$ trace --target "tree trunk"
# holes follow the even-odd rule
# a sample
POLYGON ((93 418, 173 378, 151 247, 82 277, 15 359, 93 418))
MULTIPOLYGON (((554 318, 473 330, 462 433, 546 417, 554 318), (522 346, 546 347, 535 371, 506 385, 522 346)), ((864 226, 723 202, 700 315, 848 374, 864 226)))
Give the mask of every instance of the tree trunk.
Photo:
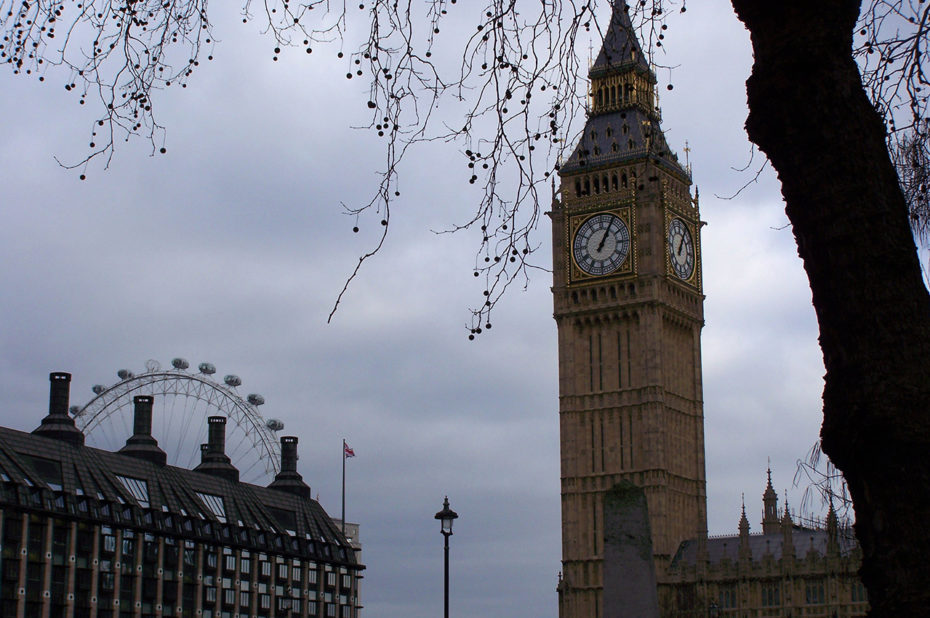
POLYGON ((869 593, 873 616, 921 616, 930 613, 930 533, 930 374, 930 298, 922 281, 915 245, 908 226, 907 209, 887 148, 883 121, 868 100, 852 55, 852 39, 860 4, 859 0, 787 0, 783 1, 731 0, 735 11, 751 33, 755 63, 746 87, 750 112, 745 126, 749 136, 767 155, 779 175, 788 215, 810 283, 826 370, 824 396, 823 449, 845 476, 854 502, 857 535, 863 552, 862 579, 869 593))

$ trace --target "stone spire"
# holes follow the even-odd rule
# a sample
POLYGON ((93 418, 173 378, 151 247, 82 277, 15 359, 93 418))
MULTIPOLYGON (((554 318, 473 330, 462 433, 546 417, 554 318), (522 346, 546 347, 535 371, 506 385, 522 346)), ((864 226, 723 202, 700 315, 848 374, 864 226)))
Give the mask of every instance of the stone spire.
POLYGON ((778 497, 772 485, 771 471, 770 466, 767 471, 767 485, 763 495, 763 521, 762 519, 763 534, 773 534, 779 532, 780 524, 777 505, 778 497))
POLYGON ((748 538, 750 530, 750 525, 746 513, 745 504, 745 500, 743 500, 740 522, 738 528, 740 537, 743 538, 744 537, 748 538))
POLYGON ((739 554, 740 560, 751 559, 751 552, 749 535, 750 533, 750 525, 746 513, 744 498, 743 500, 741 516, 738 529, 739 529, 739 554))
POLYGON ((826 523, 827 541, 827 556, 835 556, 839 555, 838 524, 838 519, 831 499, 829 506, 826 523))
POLYGON ((781 529, 783 537, 782 553, 783 557, 794 557, 796 553, 793 541, 793 536, 794 525, 789 511, 789 507, 786 496, 784 512, 781 522, 781 529))

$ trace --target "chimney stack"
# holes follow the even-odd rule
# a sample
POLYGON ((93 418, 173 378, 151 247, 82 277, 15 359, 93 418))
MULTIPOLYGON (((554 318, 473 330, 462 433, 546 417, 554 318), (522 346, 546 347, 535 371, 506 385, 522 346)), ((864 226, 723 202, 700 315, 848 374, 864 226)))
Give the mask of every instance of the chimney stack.
POLYGON ((208 418, 208 442, 209 448, 212 453, 225 454, 225 427, 227 419, 221 416, 212 416, 208 418))
POLYGON ((281 472, 292 472, 296 473, 297 469, 297 449, 298 437, 288 436, 281 439, 281 472))
POLYGON ((77 445, 84 445, 84 434, 75 425, 73 418, 68 414, 71 374, 64 372, 54 372, 49 374, 50 384, 49 409, 48 414, 41 422, 40 426, 31 433, 65 441, 77 445))
POLYGON ((231 460, 225 453, 225 427, 227 420, 225 416, 210 416, 208 420, 208 443, 201 446, 202 459, 200 464, 193 470, 222 477, 235 482, 239 481, 239 471, 231 464, 231 460))
POLYGON ((311 487, 302 481, 302 477, 297 471, 297 448, 298 438, 294 436, 283 436, 281 440, 281 468, 274 481, 270 484, 269 488, 285 491, 307 498, 311 497, 311 487))
POLYGON ((147 395, 138 395, 133 398, 134 406, 134 435, 142 435, 147 436, 151 435, 152 412, 154 397, 147 395))
POLYGON ((49 374, 50 384, 49 411, 49 415, 68 415, 69 401, 71 374, 63 372, 54 372, 49 374))
POLYGON ((157 441, 151 434, 152 412, 154 397, 150 395, 138 395, 133 398, 134 406, 134 434, 127 440, 126 444, 119 452, 123 454, 147 460, 157 465, 166 466, 167 457, 165 452, 158 447, 157 441))

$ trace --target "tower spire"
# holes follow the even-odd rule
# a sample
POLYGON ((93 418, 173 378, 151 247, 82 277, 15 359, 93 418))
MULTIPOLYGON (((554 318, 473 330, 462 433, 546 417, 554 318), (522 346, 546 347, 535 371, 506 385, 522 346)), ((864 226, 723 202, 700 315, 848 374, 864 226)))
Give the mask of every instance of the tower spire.
POLYGON ((763 494, 763 519, 762 524, 763 530, 763 534, 770 534, 775 533, 779 530, 780 524, 780 520, 777 507, 778 497, 772 485, 771 468, 767 468, 767 483, 766 488, 763 494))
POLYGON ((589 73, 592 78, 597 73, 614 68, 635 66, 641 71, 652 73, 635 35, 627 5, 621 0, 614 0, 611 20, 604 38, 602 47, 589 73))
POLYGON ((605 33, 601 49, 589 70, 590 86, 588 105, 588 118, 583 135, 572 154, 562 166, 561 175, 591 169, 650 161, 670 172, 683 181, 690 183, 690 176, 669 148, 660 126, 661 119, 656 100, 655 86, 656 78, 638 42, 626 4, 621 1, 614 1, 611 20, 605 33))

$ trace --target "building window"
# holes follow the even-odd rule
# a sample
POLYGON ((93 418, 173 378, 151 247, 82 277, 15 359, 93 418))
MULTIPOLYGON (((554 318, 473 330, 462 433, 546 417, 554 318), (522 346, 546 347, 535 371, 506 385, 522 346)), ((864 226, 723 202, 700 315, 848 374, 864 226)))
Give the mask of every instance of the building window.
POLYGON ((149 499, 148 486, 145 480, 117 475, 116 477, 121 483, 130 493, 133 498, 144 508, 149 508, 150 504, 149 499))
POLYGON ((824 585, 823 580, 807 580, 805 583, 805 600, 807 605, 817 605, 824 604, 825 600, 824 585))
POLYGON ((220 522, 226 523, 226 516, 225 503, 223 497, 221 496, 200 492, 196 492, 197 495, 210 512, 217 517, 220 522))
POLYGON ((737 587, 734 585, 724 585, 720 587, 719 594, 719 603, 721 608, 728 609, 732 609, 737 608, 737 587))
POLYGON ((775 607, 780 605, 780 590, 778 582, 768 582, 762 584, 762 607, 775 607))
POLYGON ((857 581, 852 584, 851 601, 855 603, 864 603, 868 601, 867 593, 865 588, 861 582, 857 581))

